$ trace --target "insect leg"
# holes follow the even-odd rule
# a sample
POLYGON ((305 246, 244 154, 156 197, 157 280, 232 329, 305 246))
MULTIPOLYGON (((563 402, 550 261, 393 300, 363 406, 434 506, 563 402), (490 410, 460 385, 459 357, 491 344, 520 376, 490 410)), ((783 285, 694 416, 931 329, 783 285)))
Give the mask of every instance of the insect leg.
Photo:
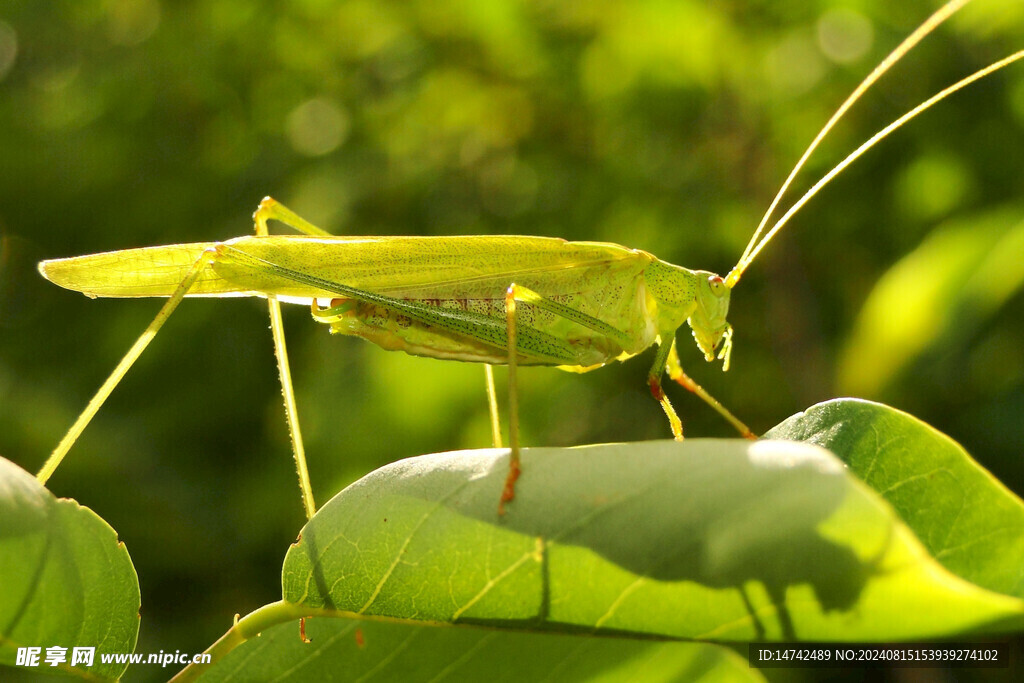
POLYGON ((260 203, 253 215, 253 219, 256 225, 256 235, 268 235, 266 224, 268 220, 276 220, 304 234, 315 236, 332 236, 332 234, 314 225, 267 195, 260 203))
POLYGON ((495 448, 501 448, 502 444, 500 424, 500 414, 496 394, 493 365, 484 363, 486 388, 487 393, 492 435, 492 446, 495 448))
MULTIPOLYGON (((518 354, 517 347, 517 302, 525 302, 593 330, 612 339, 622 346, 628 345, 630 341, 628 336, 610 324, 547 298, 528 288, 512 283, 507 290, 505 300, 509 372, 510 466, 499 506, 499 514, 504 514, 504 504, 514 499, 514 486, 521 473, 518 431, 518 409, 516 371, 518 354)), ((682 439, 681 423, 661 389, 658 377, 662 373, 660 369, 652 384, 652 392, 657 385, 657 396, 667 412, 676 438, 682 439)), ((658 361, 659 368, 664 368, 665 358, 658 361)))
POLYGON ((744 438, 755 440, 759 438, 749 428, 718 401, 684 372, 681 366, 675 346, 675 341, 673 340, 664 366, 671 378, 685 388, 695 394, 733 425, 744 438))
POLYGON ((45 484, 102 405, 149 344, 207 266, 211 264, 216 257, 215 249, 211 248, 203 251, 193 264, 149 325, 136 341, 104 382, 54 450, 36 476, 40 483, 45 484))
POLYGON ((521 473, 518 425, 518 408, 516 375, 518 355, 517 346, 517 331, 516 326, 517 308, 516 303, 518 286, 512 282, 506 292, 505 301, 508 357, 509 419, 509 431, 510 451, 509 470, 499 503, 498 514, 503 516, 505 503, 512 501, 515 495, 514 486, 521 473))
MULTIPOLYGON (((307 466, 295 399, 279 301, 268 295, 267 300, 273 340, 278 366, 287 423, 298 476, 301 496, 307 520, 314 515, 316 509, 307 466)), ((306 221, 270 197, 264 197, 253 216, 256 236, 268 236, 267 221, 271 219, 277 220, 301 232, 313 235, 325 235, 329 234, 306 221)))
POLYGON ((683 440, 682 424, 677 414, 663 390, 661 383, 661 378, 664 373, 670 352, 674 348, 674 344, 666 344, 664 340, 659 344, 655 359, 648 375, 648 383, 652 394, 662 407, 669 421, 671 430, 675 439, 683 440))

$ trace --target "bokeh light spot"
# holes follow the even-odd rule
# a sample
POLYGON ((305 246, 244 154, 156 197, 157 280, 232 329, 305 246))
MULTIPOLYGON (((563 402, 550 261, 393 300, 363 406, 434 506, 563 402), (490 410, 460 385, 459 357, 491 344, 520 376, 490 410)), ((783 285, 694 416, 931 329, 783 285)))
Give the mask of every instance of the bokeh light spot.
POLYGON ((874 38, 874 30, 870 21, 861 14, 851 9, 840 8, 827 11, 820 18, 817 24, 817 36, 818 44, 823 54, 832 61, 843 64, 855 63, 864 57, 872 46, 874 38))
POLYGON ((339 147, 348 136, 350 125, 349 114, 337 104, 325 98, 318 97, 306 101, 298 106, 288 115, 286 123, 286 132, 289 142, 296 151, 307 156, 320 156, 330 153, 339 147))
POLYGON ((801 94, 810 90, 822 79, 825 73, 825 64, 818 49, 810 39, 801 33, 795 33, 781 41, 768 55, 766 63, 767 76, 777 87, 793 94, 801 94))
POLYGON ((909 165, 896 182, 897 198, 901 206, 910 216, 926 221, 935 219, 947 214, 961 204, 969 193, 973 184, 971 176, 960 160, 952 156, 931 154, 919 158, 909 165))

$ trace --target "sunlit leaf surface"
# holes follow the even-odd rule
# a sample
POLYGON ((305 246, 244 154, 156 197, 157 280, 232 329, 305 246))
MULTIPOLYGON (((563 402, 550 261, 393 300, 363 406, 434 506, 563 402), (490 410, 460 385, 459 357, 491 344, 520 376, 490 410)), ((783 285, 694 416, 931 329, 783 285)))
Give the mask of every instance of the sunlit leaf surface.
POLYGON ((408 459, 382 468, 345 490, 319 512, 287 556, 283 574, 284 599, 312 610, 516 628, 727 640, 776 639, 905 640, 986 628, 987 624, 1024 614, 1021 601, 989 592, 952 575, 934 561, 894 512, 826 451, 803 443, 690 440, 528 451, 516 499, 502 519, 495 510, 507 462, 503 451, 466 451, 408 459))
POLYGON ((942 565, 965 579, 995 591, 1024 597, 1024 502, 982 468, 955 441, 912 416, 882 404, 845 399, 819 404, 783 422, 768 433, 768 437, 791 439, 817 444, 837 454, 858 477, 887 500, 942 565))

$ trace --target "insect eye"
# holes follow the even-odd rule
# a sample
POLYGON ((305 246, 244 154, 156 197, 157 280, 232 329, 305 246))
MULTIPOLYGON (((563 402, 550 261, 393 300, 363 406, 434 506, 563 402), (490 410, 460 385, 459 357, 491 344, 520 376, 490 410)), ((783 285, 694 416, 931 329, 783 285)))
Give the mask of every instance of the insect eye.
POLYGON ((724 280, 720 276, 716 275, 710 275, 708 279, 709 284, 713 293, 720 295, 724 292, 724 280))

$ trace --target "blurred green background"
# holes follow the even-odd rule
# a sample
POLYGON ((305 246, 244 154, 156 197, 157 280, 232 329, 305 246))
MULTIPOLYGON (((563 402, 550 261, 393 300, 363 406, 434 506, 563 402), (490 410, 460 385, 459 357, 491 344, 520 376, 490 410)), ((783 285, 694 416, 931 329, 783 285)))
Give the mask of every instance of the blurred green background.
MULTIPOLYGON (((90 300, 47 284, 34 270, 37 260, 137 246, 228 238, 251 232, 250 214, 262 196, 271 194, 323 228, 346 234, 534 234, 623 243, 684 266, 728 272, 787 172, 828 116, 871 68, 939 4, 933 0, 555 1, 551 0, 425 1, 79 0, 28 3, 0 1, 0 453, 34 472, 159 306, 154 300, 90 300)), ((889 402, 946 431, 1013 489, 1024 491, 1024 197, 1024 66, 1015 66, 954 97, 881 145, 812 202, 748 272, 733 294, 731 321, 736 329, 732 371, 705 364, 684 331, 679 335, 684 368, 759 432, 819 401, 848 394, 889 402)), ((200 651, 230 626, 231 617, 278 598, 280 561, 303 521, 262 300, 191 300, 182 306, 83 436, 49 487, 92 508, 116 528, 139 570, 143 600, 139 651, 200 651)), ((379 464, 415 454, 489 445, 482 367, 388 353, 356 338, 332 338, 301 307, 288 307, 285 319, 314 489, 320 503, 379 464)), ((947 84, 1024 45, 1024 5, 1018 0, 977 0, 911 54, 841 124, 796 184, 804 188, 880 127, 947 84)), ((669 428, 644 384, 649 356, 584 376, 537 368, 521 371, 524 443, 554 445, 666 438, 669 428)), ((691 437, 731 437, 730 427, 679 387, 668 387, 691 437)))

